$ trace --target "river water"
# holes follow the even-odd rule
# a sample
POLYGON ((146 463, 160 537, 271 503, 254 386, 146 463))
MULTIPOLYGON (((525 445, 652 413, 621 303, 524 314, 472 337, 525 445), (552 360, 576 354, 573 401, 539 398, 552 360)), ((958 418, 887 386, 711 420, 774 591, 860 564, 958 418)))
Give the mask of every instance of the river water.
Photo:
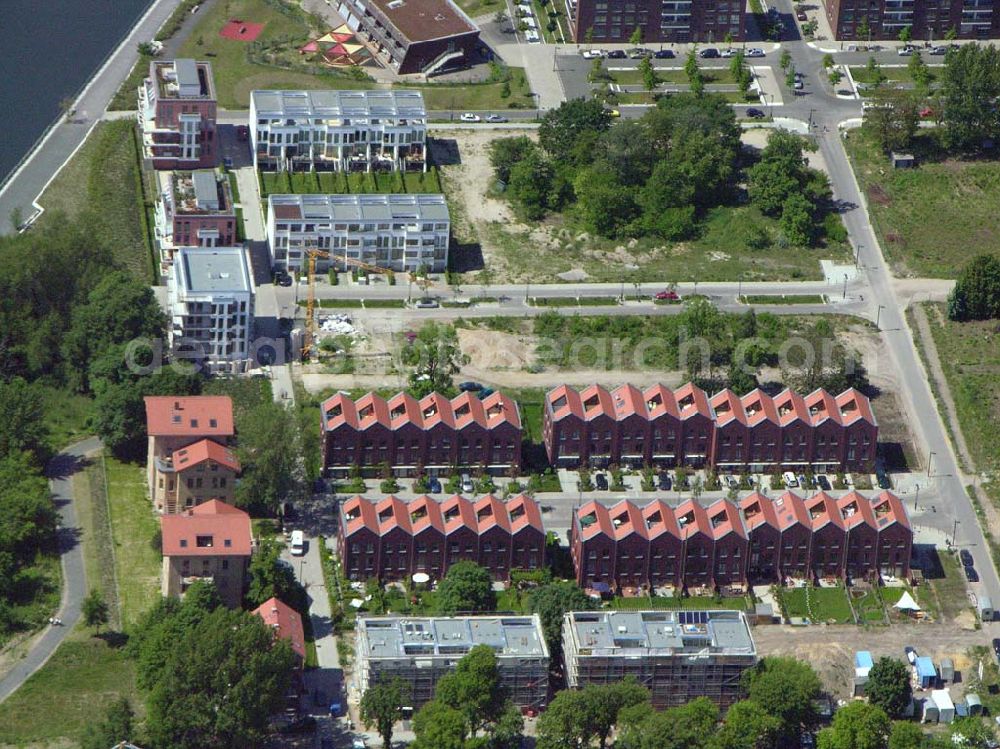
MULTIPOLYGON (((11 171, 60 112, 60 102, 79 91, 145 11, 151 0, 0 0, 0 147, 0 182, 11 171)), ((91 118, 98 113, 86 113, 91 118)))

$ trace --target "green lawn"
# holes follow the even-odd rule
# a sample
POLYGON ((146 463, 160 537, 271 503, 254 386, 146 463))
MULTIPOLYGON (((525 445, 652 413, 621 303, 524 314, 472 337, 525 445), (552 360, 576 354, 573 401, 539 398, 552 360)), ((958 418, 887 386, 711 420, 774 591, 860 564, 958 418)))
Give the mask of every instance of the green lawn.
POLYGON ((456 0, 456 4, 468 15, 473 18, 490 14, 495 14, 498 10, 502 10, 506 11, 506 5, 500 0, 456 0))
POLYGON ((1000 233, 1000 213, 995 209, 1000 201, 1000 170, 993 161, 939 160, 933 132, 921 131, 913 151, 919 159, 915 169, 893 170, 887 159, 861 131, 853 130, 845 142, 859 181, 866 194, 870 213, 881 245, 896 274, 921 277, 954 278, 967 259, 977 254, 996 251, 996 238, 1000 233))
MULTIPOLYGON (((839 263, 853 263, 853 256, 846 242, 829 242, 813 248, 782 248, 778 243, 778 223, 751 205, 717 207, 709 211, 701 222, 698 236, 690 241, 671 243, 649 237, 639 239, 627 249, 628 261, 621 259, 623 241, 578 234, 564 217, 554 216, 543 225, 553 240, 545 245, 537 240, 538 227, 522 230, 511 229, 499 221, 479 226, 483 241, 500 260, 506 282, 558 282, 557 274, 578 268, 588 273, 588 282, 618 282, 622 279, 624 262, 637 266, 644 280, 661 279, 665 282, 742 280, 822 280, 819 260, 830 259, 839 263), (755 226, 761 228, 772 243, 760 249, 750 249, 748 239, 755 226)), ((463 189, 461 185, 445 182, 449 191, 463 189)), ((831 213, 832 221, 839 222, 839 217, 831 213)))
POLYGON ((691 610, 710 610, 717 609, 748 610, 749 604, 747 597, 719 597, 701 596, 679 597, 643 596, 625 598, 617 596, 610 601, 612 609, 635 611, 655 609, 668 610, 684 609, 691 610))
POLYGON ((135 123, 131 119, 98 124, 85 142, 42 194, 38 202, 47 210, 38 222, 63 221, 63 215, 72 219, 88 220, 93 228, 93 239, 111 252, 116 261, 143 281, 149 281, 152 276, 152 257, 143 223, 144 208, 139 188, 141 177, 140 164, 134 135, 135 123))
POLYGON ((884 624, 886 621, 881 597, 878 588, 873 588, 860 594, 852 596, 852 603, 860 623, 865 624, 884 624))
POLYGON ((47 620, 59 607, 61 592, 61 569, 59 557, 53 554, 39 554, 31 565, 26 565, 23 569, 24 579, 32 582, 25 584, 23 589, 3 602, 9 604, 11 629, 8 633, 6 629, 0 630, 0 648, 8 643, 8 634, 12 639, 21 640, 24 636, 40 629, 46 624, 47 620))
POLYGON ((784 606, 785 617, 800 617, 816 623, 827 622, 842 624, 853 622, 853 618, 845 589, 841 587, 831 588, 817 588, 810 586, 788 590, 782 590, 781 595, 784 606))
POLYGON ((309 173, 261 172, 262 198, 266 199, 269 194, 332 194, 355 193, 442 193, 442 188, 439 175, 436 167, 430 167, 427 172, 386 173, 364 172, 313 172, 309 173))
MULTIPOLYGON (((213 4, 200 14, 199 22, 181 48, 178 56, 211 60, 219 105, 222 109, 245 109, 249 106, 250 91, 257 89, 366 89, 378 87, 376 82, 366 74, 355 76, 348 72, 323 68, 316 61, 303 58, 297 53, 298 46, 330 29, 314 30, 300 13, 282 13, 277 8, 278 0, 230 0, 213 4), (219 31, 231 17, 265 24, 258 41, 267 48, 267 58, 252 62, 248 59, 249 43, 220 37, 219 31)), ((404 87, 423 89, 428 109, 506 109, 513 106, 530 106, 532 101, 524 70, 513 68, 510 95, 503 97, 503 83, 464 85, 408 84, 404 87)), ((503 5, 497 0, 483 0, 479 12, 494 12, 503 5)), ((123 94, 122 104, 128 104, 123 94)))
MULTIPOLYGON (((881 66, 881 73, 887 81, 900 83, 913 84, 913 78, 907 66, 895 67, 881 66)), ((866 66, 850 66, 851 75, 857 83, 870 84, 874 82, 874 78, 869 72, 866 66)), ((933 66, 931 69, 931 82, 932 88, 936 78, 935 69, 944 66, 933 66)))
POLYGON ((951 391, 961 428, 976 468, 985 471, 994 470, 1000 467, 1000 341, 996 334, 996 321, 958 323, 948 320, 945 305, 924 303, 923 307, 928 319, 941 366, 951 391))
POLYGON ((106 467, 111 520, 113 528, 114 553, 122 612, 122 623, 126 630, 135 625, 141 616, 160 596, 161 556, 153 541, 159 529, 147 492, 145 467, 123 463, 107 456, 105 463, 106 467))
POLYGON ((92 434, 88 423, 93 413, 93 400, 89 397, 51 386, 38 385, 43 395, 44 420, 48 432, 47 441, 51 451, 57 451, 92 434))
POLYGON ((82 627, 75 630, 42 668, 28 679, 18 690, 0 705, 0 744, 22 746, 29 744, 36 745, 76 746, 85 728, 118 696, 130 697, 134 709, 140 708, 133 662, 124 656, 121 650, 111 647, 103 640, 92 636, 91 631, 82 627))
POLYGON ((580 297, 531 297, 530 302, 533 306, 546 307, 565 307, 588 306, 616 306, 620 303, 618 297, 590 297, 582 296, 580 297))
MULTIPOLYGON (((668 68, 657 68, 654 62, 654 70, 660 83, 679 84, 689 84, 689 79, 683 68, 674 67, 668 68)), ((726 69, 702 69, 702 76, 706 84, 726 84, 735 85, 736 81, 730 70, 726 69)), ((609 71, 613 82, 623 85, 642 85, 644 81, 642 75, 638 69, 609 71)), ((613 63, 618 61, 605 62, 605 67, 614 67, 613 63)))
POLYGON ((110 609, 109 629, 121 630, 117 582, 111 531, 109 520, 109 508, 104 480, 104 470, 100 454, 92 456, 86 468, 72 477, 77 519, 82 533, 82 547, 87 588, 100 590, 110 609))
POLYGON ((916 601, 922 606, 926 606, 929 611, 939 611, 942 618, 949 620, 953 619, 964 610, 969 609, 971 605, 967 593, 966 582, 957 556, 942 552, 938 552, 944 577, 928 578, 927 582, 930 592, 929 597, 921 588, 917 589, 916 601))
POLYGON ((826 301, 824 295, 812 295, 804 294, 802 295, 745 295, 739 298, 744 304, 753 305, 787 305, 810 304, 824 304, 826 301))

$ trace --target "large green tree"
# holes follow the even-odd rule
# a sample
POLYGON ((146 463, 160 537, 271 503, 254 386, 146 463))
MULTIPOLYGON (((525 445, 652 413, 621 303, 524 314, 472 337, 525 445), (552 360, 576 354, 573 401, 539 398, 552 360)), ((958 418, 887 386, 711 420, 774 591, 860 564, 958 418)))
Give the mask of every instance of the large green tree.
POLYGON ((864 127, 872 136, 884 152, 907 150, 912 144, 919 127, 921 100, 911 92, 887 88, 879 88, 872 93, 871 104, 864 112, 864 127))
POLYGON ((70 328, 64 341, 64 354, 68 364, 71 384, 81 391, 88 391, 91 386, 89 371, 90 363, 100 357, 110 346, 140 339, 162 342, 166 324, 166 318, 149 286, 141 283, 127 273, 118 271, 109 274, 90 292, 87 303, 74 309, 70 328))
POLYGON ((621 237, 638 214, 634 190, 619 183, 611 169, 596 167, 589 167, 579 171, 574 182, 574 190, 577 200, 575 211, 580 221, 587 230, 603 237, 621 237))
POLYGON ((553 660, 557 660, 562 651, 562 627, 564 614, 569 611, 580 611, 592 608, 592 601, 575 583, 567 581, 553 581, 532 590, 527 597, 531 611, 539 614, 544 634, 553 660))
POLYGON ((539 143, 545 151, 558 161, 578 163, 591 157, 591 150, 599 135, 611 127, 611 116, 600 101, 595 99, 573 99, 562 103, 558 108, 546 112, 539 125, 539 143))
POLYGON ((41 391, 38 386, 16 377, 9 381, 0 380, 0 423, 3 427, 0 431, 0 458, 22 451, 30 451, 40 462, 46 455, 45 444, 48 432, 44 420, 44 405, 41 391))
POLYGON ((774 746, 781 727, 779 718, 770 713, 758 703, 751 700, 743 700, 732 705, 726 713, 724 721, 714 734, 713 747, 717 749, 769 749, 774 746))
POLYGON ((992 319, 1000 317, 1000 256, 982 254, 971 259, 962 269, 948 300, 948 315, 950 319, 958 321, 992 319))
POLYGON ((414 716, 413 726, 415 741, 411 744, 412 749, 465 749, 466 723, 461 712, 438 700, 432 700, 424 705, 414 716))
POLYGON ((944 107, 942 118, 945 128, 944 134, 946 143, 950 148, 966 151, 979 149, 985 141, 1000 138, 1000 110, 994 105, 1000 94, 1000 50, 992 46, 962 45, 959 49, 951 50, 947 56, 942 76, 941 94, 944 107))
POLYGON ((491 141, 489 148, 489 156, 491 165, 497 179, 505 183, 509 181, 511 172, 514 166, 528 155, 537 151, 539 147, 527 136, 499 138, 491 141))
POLYGON ((296 659, 287 640, 276 638, 260 618, 241 611, 233 611, 220 607, 209 613, 197 624, 183 631, 176 641, 147 700, 147 729, 153 744, 178 749, 201 749, 206 746, 237 749, 258 744, 267 733, 269 716, 281 709, 296 659))
POLYGON ((819 696, 821 687, 820 680, 809 664, 790 657, 767 657, 760 660, 756 666, 743 674, 748 698, 759 704, 766 712, 779 719, 778 735, 781 742, 797 741, 802 731, 813 728, 817 721, 815 701, 819 696))
POLYGON ((869 679, 865 689, 870 703, 883 709, 890 718, 900 718, 910 702, 913 693, 910 682, 910 669, 900 660, 888 657, 882 657, 870 668, 869 679))
POLYGON ((496 596, 492 589, 492 581, 488 571, 471 561, 465 560, 451 565, 439 586, 437 600, 440 615, 450 615, 459 612, 488 612, 496 609, 496 596))
POLYGON ((414 397, 421 398, 430 393, 437 392, 449 397, 456 392, 452 378, 468 360, 462 353, 454 327, 444 324, 429 322, 420 328, 415 338, 401 350, 401 359, 403 364, 412 368, 409 380, 409 391, 414 397))
POLYGON ((258 546, 250 561, 249 570, 250 582, 247 589, 246 602, 248 607, 255 608, 271 598, 275 597, 302 613, 307 615, 308 603, 307 594, 296 578, 292 567, 280 559, 281 548, 273 539, 265 539, 258 546))
POLYGON ((536 148, 527 153, 510 168, 507 194, 519 214, 525 219, 536 220, 544 216, 550 205, 555 173, 550 161, 536 148))
POLYGON ((901 721, 893 721, 888 741, 888 749, 921 749, 924 745, 924 734, 922 729, 919 724, 906 720, 901 721))
POLYGON ((648 704, 641 703, 622 709, 619 715, 619 736, 616 742, 616 749, 708 749, 714 746, 713 742, 719 719, 719 708, 707 697, 699 697, 684 705, 661 711, 653 711, 648 704))
POLYGON ((835 712, 831 725, 820 732, 817 743, 818 749, 885 749, 888 743, 891 726, 891 721, 882 709, 864 702, 855 701, 848 704, 835 712))
POLYGON ((108 622, 110 613, 108 605, 99 589, 93 588, 87 596, 83 599, 81 606, 81 611, 83 615, 85 624, 88 626, 94 627, 99 631, 100 627, 108 622))
POLYGON ((366 728, 374 728, 381 738, 384 747, 391 747, 394 724, 403 718, 403 709, 409 698, 409 687, 402 679, 395 677, 387 681, 381 681, 374 684, 365 691, 360 702, 360 717, 366 728))
POLYGON ((266 401, 250 408, 239 422, 239 442, 236 452, 241 464, 241 478, 236 488, 236 503, 254 514, 275 513, 280 505, 294 495, 299 486, 298 459, 300 454, 299 433, 293 412, 272 401, 266 401))

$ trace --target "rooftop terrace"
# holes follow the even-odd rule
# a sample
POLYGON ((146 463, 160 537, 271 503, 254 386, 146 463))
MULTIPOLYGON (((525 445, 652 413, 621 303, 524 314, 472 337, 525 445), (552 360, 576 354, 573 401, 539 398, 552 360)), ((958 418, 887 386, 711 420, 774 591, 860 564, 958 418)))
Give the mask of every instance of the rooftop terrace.
POLYGON ((368 644, 369 659, 394 659, 416 656, 448 658, 460 657, 477 645, 484 644, 492 648, 498 657, 549 657, 538 615, 501 617, 497 616, 425 618, 360 618, 357 626, 368 644))
POLYGON ((649 657, 653 656, 722 654, 754 656, 757 652, 744 613, 736 611, 680 611, 640 611, 571 612, 566 614, 577 650, 582 655, 649 657))

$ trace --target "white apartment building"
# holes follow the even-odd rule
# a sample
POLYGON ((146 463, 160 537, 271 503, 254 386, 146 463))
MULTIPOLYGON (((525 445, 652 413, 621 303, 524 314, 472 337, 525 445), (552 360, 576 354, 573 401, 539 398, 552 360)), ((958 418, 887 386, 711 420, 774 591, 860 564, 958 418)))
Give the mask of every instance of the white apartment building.
POLYGON ((247 252, 241 247, 209 248, 185 247, 177 251, 168 278, 168 304, 171 323, 169 338, 174 357, 198 363, 214 373, 237 373, 245 370, 249 363, 254 314, 254 288, 247 252))
POLYGON ((385 171, 426 170, 426 110, 421 92, 409 90, 300 91, 258 90, 251 93, 249 127, 255 166, 259 169, 283 171, 385 171))
POLYGON ((267 230, 273 265, 287 271, 302 271, 308 264, 307 249, 317 249, 332 254, 332 259, 317 258, 317 270, 325 271, 333 267, 339 270, 351 269, 345 259, 351 259, 401 272, 418 270, 423 266, 433 272, 442 272, 447 269, 450 226, 449 210, 442 194, 302 194, 298 195, 270 195, 268 199, 267 230))

